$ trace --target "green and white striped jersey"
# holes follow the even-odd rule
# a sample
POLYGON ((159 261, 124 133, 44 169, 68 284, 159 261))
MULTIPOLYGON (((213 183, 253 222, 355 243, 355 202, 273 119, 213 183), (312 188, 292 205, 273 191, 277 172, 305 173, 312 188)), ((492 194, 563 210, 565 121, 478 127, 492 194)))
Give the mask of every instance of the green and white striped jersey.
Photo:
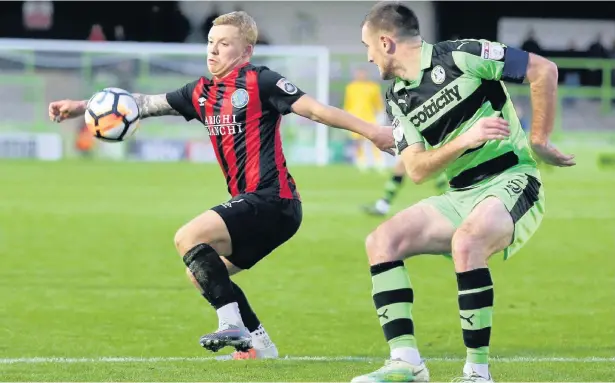
POLYGON ((393 123, 395 138, 398 154, 412 144, 423 143, 427 150, 439 148, 471 128, 482 117, 502 117, 508 121, 511 132, 510 138, 501 141, 491 140, 478 148, 466 151, 444 171, 452 188, 465 188, 486 180, 506 170, 519 165, 529 165, 536 169, 536 163, 532 157, 527 139, 503 81, 523 83, 529 57, 527 53, 498 43, 484 40, 458 40, 441 42, 433 45, 424 42, 422 46, 420 75, 416 81, 408 81, 398 78, 393 81, 386 94, 387 112, 393 123))

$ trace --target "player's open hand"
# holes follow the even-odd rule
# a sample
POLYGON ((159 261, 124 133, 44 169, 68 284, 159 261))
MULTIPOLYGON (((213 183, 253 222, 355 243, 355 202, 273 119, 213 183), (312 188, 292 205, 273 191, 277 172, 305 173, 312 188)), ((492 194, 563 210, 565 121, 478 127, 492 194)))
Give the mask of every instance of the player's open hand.
POLYGON ((463 136, 466 141, 466 145, 468 149, 473 149, 478 147, 490 140, 504 140, 510 136, 510 131, 508 122, 502 118, 496 117, 486 117, 478 120, 463 136))
POLYGON ((55 101, 49 104, 48 112, 50 120, 58 123, 63 121, 67 119, 74 118, 85 113, 85 109, 86 107, 84 101, 64 100, 59 101, 55 101))
POLYGON ((532 148, 535 154, 542 160, 546 163, 550 165, 561 167, 568 167, 576 165, 575 156, 561 153, 554 145, 550 143, 544 144, 532 144, 532 148))
POLYGON ((395 147, 395 143, 393 135, 393 128, 390 126, 380 126, 375 132, 372 137, 369 138, 379 149, 392 155, 396 154, 393 149, 395 147))

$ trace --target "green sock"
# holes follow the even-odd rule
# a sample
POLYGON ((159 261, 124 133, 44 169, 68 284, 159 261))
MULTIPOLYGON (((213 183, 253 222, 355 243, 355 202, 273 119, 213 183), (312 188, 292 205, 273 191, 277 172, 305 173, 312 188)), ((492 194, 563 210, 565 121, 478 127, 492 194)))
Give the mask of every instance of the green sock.
POLYGON ((488 364, 490 335, 491 333, 493 309, 494 297, 493 285, 489 270, 486 268, 482 268, 460 273, 457 273, 457 278, 459 294, 458 299, 462 331, 464 343, 467 349, 467 363, 488 364))
POLYGON ((398 193, 402 185, 403 181, 403 176, 393 175, 390 180, 386 182, 384 190, 384 198, 383 198, 386 202, 390 204, 394 199, 398 193))
POLYGON ((373 287, 372 293, 380 324, 382 326, 385 337, 391 349, 402 347, 406 347, 417 348, 412 317, 413 296, 413 292, 410 280, 405 267, 403 261, 394 261, 371 266, 371 271, 373 287))

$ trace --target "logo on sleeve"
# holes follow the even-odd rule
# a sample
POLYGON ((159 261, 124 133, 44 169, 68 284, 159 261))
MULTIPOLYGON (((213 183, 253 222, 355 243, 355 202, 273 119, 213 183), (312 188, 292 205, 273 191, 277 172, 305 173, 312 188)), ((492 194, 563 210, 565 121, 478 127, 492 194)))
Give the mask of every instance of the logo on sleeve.
POLYGON ((492 42, 482 42, 481 56, 483 59, 498 60, 502 60, 504 56, 504 47, 500 44, 492 42))
POLYGON ((249 96, 248 92, 244 89, 239 89, 235 90, 231 97, 231 102, 234 107, 239 109, 244 107, 248 104, 249 100, 249 96))
POLYGON ((286 93, 290 95, 296 94, 298 90, 297 87, 285 78, 281 78, 276 84, 276 86, 283 90, 286 93))
POLYGON ((433 82, 438 85, 442 84, 445 80, 446 76, 445 71, 443 67, 439 65, 435 66, 437 67, 434 67, 431 73, 431 77, 433 82))
POLYGON ((398 154, 402 152, 406 148, 408 147, 408 144, 404 134, 403 127, 400 120, 396 117, 392 122, 393 130, 393 135, 396 145, 398 154))
POLYGON ((393 120, 392 127, 393 125, 393 136, 396 141, 400 141, 402 140, 404 136, 400 121, 397 117, 393 120))

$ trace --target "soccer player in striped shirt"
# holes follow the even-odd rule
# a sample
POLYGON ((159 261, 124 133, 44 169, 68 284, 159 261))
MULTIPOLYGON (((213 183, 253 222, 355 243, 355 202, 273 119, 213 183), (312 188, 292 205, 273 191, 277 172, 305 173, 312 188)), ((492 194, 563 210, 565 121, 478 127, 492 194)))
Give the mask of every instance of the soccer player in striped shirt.
MULTIPOLYGON (((217 310, 219 325, 217 330, 200 338, 200 344, 208 350, 217 351, 226 346, 235 347, 234 359, 276 358, 279 353, 260 323, 239 286, 231 281, 230 276, 251 267, 297 233, 302 220, 302 208, 298 189, 287 167, 281 141, 280 124, 282 116, 292 112, 312 120, 360 134, 369 139, 383 151, 395 147, 391 129, 366 122, 336 108, 317 102, 280 74, 265 67, 251 65, 250 61, 257 38, 257 25, 246 12, 234 12, 218 17, 209 33, 207 63, 212 78, 202 77, 170 93, 158 95, 134 94, 140 106, 141 118, 170 115, 182 116, 187 120, 198 120, 205 126, 228 187, 231 199, 204 212, 178 230, 175 236, 175 244, 186 265, 188 274, 205 299, 217 310)), ((52 103, 49 108, 50 119, 58 121, 81 115, 85 110, 86 102, 65 100, 52 103)))
POLYGON ((548 140, 553 128, 557 88, 557 67, 545 58, 495 42, 483 40, 458 40, 430 44, 422 40, 416 15, 402 3, 379 2, 368 14, 362 27, 362 39, 367 49, 368 60, 377 65, 383 79, 393 80, 386 96, 387 111, 393 123, 396 146, 410 179, 419 183, 444 171, 452 188, 444 194, 428 198, 402 211, 382 224, 367 237, 366 246, 372 274, 372 293, 379 320, 390 349, 390 360, 379 370, 355 378, 353 382, 396 382, 429 381, 429 372, 419 354, 412 315, 414 293, 404 262, 406 258, 421 254, 439 254, 452 257, 456 274, 460 323, 467 354, 461 381, 490 382, 489 351, 494 299, 493 283, 488 266, 490 256, 503 251, 505 260, 523 247, 537 230, 545 212, 544 190, 532 151, 548 164, 565 167, 575 165, 574 156, 561 153, 548 140), (529 142, 524 133, 504 82, 522 83, 528 81, 532 94, 532 122, 529 142))

